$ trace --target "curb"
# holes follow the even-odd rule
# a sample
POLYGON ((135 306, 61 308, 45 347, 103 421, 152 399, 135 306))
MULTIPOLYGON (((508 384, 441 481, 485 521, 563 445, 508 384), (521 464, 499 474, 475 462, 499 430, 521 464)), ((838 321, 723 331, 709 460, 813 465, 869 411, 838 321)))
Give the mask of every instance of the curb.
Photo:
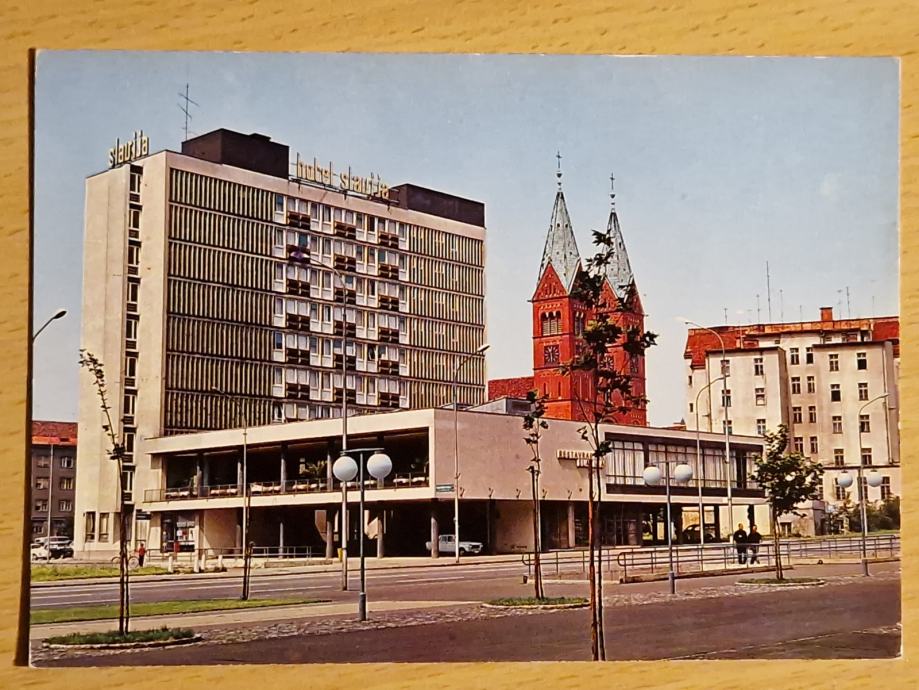
POLYGON ((174 639, 143 642, 115 643, 85 644, 54 644, 43 641, 42 646, 47 648, 56 649, 77 649, 81 650, 114 649, 134 649, 164 647, 188 644, 201 641, 203 637, 197 634, 190 637, 174 639))
POLYGON ((563 604, 544 604, 522 605, 503 605, 493 604, 482 602, 481 606, 485 608, 508 610, 555 610, 576 609, 587 608, 590 602, 563 604))
POLYGON ((828 581, 816 578, 811 581, 805 582, 786 581, 786 584, 778 584, 778 581, 774 582, 757 582, 741 580, 737 580, 735 584, 746 586, 760 586, 777 588, 792 587, 816 587, 826 585, 828 581))
MULTIPOLYGON (((675 579, 688 579, 731 576, 741 574, 747 574, 763 572, 771 572, 776 569, 772 566, 763 566, 759 568, 741 568, 729 570, 717 571, 704 571, 681 573, 676 573, 675 579)), ((647 582, 664 581, 668 580, 668 573, 661 574, 628 576, 619 578, 619 584, 631 584, 647 582)), ((788 570, 794 570, 793 566, 784 566, 788 570)))

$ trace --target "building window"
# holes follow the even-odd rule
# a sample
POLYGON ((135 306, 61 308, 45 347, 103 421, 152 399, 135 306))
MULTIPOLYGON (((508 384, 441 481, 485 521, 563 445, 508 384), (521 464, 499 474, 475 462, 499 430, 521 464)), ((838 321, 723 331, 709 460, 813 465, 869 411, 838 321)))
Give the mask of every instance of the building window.
POLYGON ((837 501, 843 502, 848 499, 848 491, 837 484, 835 486, 835 497, 837 501))
POLYGON ((74 469, 74 460, 72 456, 61 456, 59 459, 59 467, 62 469, 74 469))
POLYGON ((839 434, 843 433, 842 422, 842 417, 839 415, 834 415, 832 418, 832 432, 835 434, 839 434))
POLYGON ((844 454, 844 449, 836 448, 834 451, 834 466, 838 467, 842 467, 845 463, 844 454))
POLYGON ((869 397, 868 390, 868 382, 858 382, 858 399, 861 401, 867 401, 869 397))
POLYGON ((799 348, 790 348, 790 363, 793 365, 799 365, 799 348))
POLYGON ((861 448, 861 460, 863 465, 872 465, 872 448, 861 448))
POLYGON ((755 405, 762 406, 766 404, 765 388, 761 387, 757 387, 755 390, 755 405))
POLYGON ((761 436, 765 435, 766 431, 766 419, 756 419, 756 431, 757 435, 761 436))
POLYGON ((723 420, 722 425, 722 431, 729 435, 733 434, 732 420, 723 420))
POLYGON ((721 365, 721 375, 726 376, 730 376, 730 361, 727 359, 722 359, 720 363, 721 365))
POLYGON ((754 375, 760 376, 764 375, 764 366, 762 357, 755 357, 753 360, 754 371, 754 375))
POLYGON ((48 468, 50 465, 50 460, 48 456, 39 456, 37 459, 37 467, 42 468, 48 468))
POLYGON ((139 208, 131 207, 129 210, 129 222, 128 227, 131 229, 139 229, 141 212, 139 208))
POLYGON ((871 431, 870 426, 870 418, 869 414, 859 414, 859 429, 860 433, 868 433, 871 431))
POLYGON ((839 371, 839 358, 838 354, 829 354, 829 371, 839 371))
POLYGON ((812 435, 809 440, 810 441, 809 445, 811 454, 818 454, 818 437, 812 435))
POLYGON ((799 454, 803 454, 804 449, 803 442, 803 437, 794 437, 793 442, 794 452, 799 454))
POLYGON ((816 406, 808 406, 808 417, 809 423, 817 423, 817 413, 816 406))
POLYGON ((126 339, 131 340, 136 340, 137 338, 138 320, 135 318, 128 318, 126 321, 125 335, 126 339))
POLYGON ((127 355, 125 359, 125 377, 130 378, 135 378, 137 373, 137 357, 133 355, 127 355))
POLYGON ((96 524, 96 517, 95 512, 84 512, 84 541, 90 542, 95 540, 96 524))
POLYGON ((792 394, 801 394, 801 382, 800 377, 791 377, 791 390, 792 394))
POLYGON ((71 477, 62 477, 59 482, 59 488, 62 490, 73 490, 74 486, 74 479, 71 477))
POLYGON ((722 407, 731 407, 731 393, 730 389, 722 389, 722 407))
POLYGON ((890 477, 883 477, 882 482, 880 487, 881 493, 881 499, 885 501, 889 500, 892 495, 891 486, 891 482, 890 477))
POLYGON ((127 255, 127 264, 130 266, 135 267, 139 266, 139 257, 140 247, 133 245, 129 245, 127 255))
POLYGON ((816 392, 815 381, 815 376, 807 376, 807 394, 813 394, 816 392))
POLYGON ((805 350, 805 364, 813 364, 814 362, 813 348, 808 346, 805 350))
POLYGON ((863 352, 856 353, 856 364, 858 370, 867 370, 867 353, 863 352))
POLYGON ((692 413, 694 412, 694 404, 695 403, 691 402, 689 404, 689 412, 692 413))
POLYGON ((34 506, 35 512, 47 512, 48 508, 48 501, 44 499, 40 500, 36 500, 34 506))
POLYGON ((139 290, 139 283, 130 282, 127 286, 127 301, 130 303, 137 304, 138 300, 139 290))
POLYGON ((127 394, 124 396, 123 415, 129 417, 133 417, 135 412, 135 408, 136 396, 132 394, 127 394))
POLYGON ((560 357, 559 345, 544 346, 544 364, 558 364, 560 357))
POLYGON ((72 512, 73 508, 73 504, 72 500, 68 499, 64 499, 59 501, 59 512, 72 512))
POLYGON ((101 542, 108 541, 109 535, 108 531, 109 525, 109 513, 101 512, 103 513, 99 513, 99 529, 98 540, 101 542))
POLYGON ((38 521, 32 523, 32 529, 33 535, 39 535, 43 533, 45 525, 45 521, 38 521))
POLYGON ((830 398, 832 402, 841 402, 841 393, 840 384, 830 384, 830 398))
POLYGON ((49 487, 49 479, 46 477, 38 477, 35 482, 35 489, 47 490, 49 487))

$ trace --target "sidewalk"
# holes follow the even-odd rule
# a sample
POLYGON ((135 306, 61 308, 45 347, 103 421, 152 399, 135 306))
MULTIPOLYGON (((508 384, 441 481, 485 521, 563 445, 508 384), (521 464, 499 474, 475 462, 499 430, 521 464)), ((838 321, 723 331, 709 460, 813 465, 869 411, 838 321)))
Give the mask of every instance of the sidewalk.
MULTIPOLYGON (((157 616, 131 617, 130 630, 148 630, 164 627, 191 627, 195 629, 232 625, 295 620, 343 615, 353 615, 357 613, 357 601, 291 606, 274 606, 259 608, 157 616)), ((54 636, 77 632, 85 633, 107 631, 117 628, 117 619, 35 625, 30 627, 30 640, 41 640, 54 636)), ((449 607, 479 603, 467 601, 370 601, 368 605, 368 612, 372 613, 449 607)))

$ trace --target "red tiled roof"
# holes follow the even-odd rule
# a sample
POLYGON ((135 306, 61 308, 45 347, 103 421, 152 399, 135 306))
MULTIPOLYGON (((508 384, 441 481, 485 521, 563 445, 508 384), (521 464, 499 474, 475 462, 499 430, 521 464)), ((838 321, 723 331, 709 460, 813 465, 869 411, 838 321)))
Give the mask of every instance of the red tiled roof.
POLYGON ((46 444, 51 442, 69 445, 76 445, 77 437, 77 422, 61 422, 32 420, 32 444, 46 444))
POLYGON ((516 398, 525 398, 528 392, 534 388, 534 376, 528 376, 526 377, 521 377, 492 380, 488 382, 488 399, 489 401, 505 397, 516 398))

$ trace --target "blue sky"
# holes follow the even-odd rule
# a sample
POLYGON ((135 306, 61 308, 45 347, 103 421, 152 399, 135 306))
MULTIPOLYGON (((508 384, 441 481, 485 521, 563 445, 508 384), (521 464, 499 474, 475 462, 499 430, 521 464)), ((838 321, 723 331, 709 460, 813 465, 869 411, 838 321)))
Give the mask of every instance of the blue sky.
POLYGON ((556 150, 561 150, 564 188, 582 256, 590 254, 590 229, 606 227, 610 171, 614 173, 621 226, 647 314, 646 327, 660 336, 647 356, 650 423, 664 425, 683 417, 685 327, 676 320, 680 315, 706 324, 737 323, 757 322, 757 293, 761 304, 759 320, 767 320, 765 264, 770 263, 773 320, 816 319, 819 306, 845 307, 848 286, 852 316, 898 313, 898 62, 887 58, 763 58, 80 52, 41 52, 37 59, 36 108, 34 318, 37 326, 60 306, 70 312, 41 335, 35 347, 33 416, 40 419, 76 420, 84 178, 105 168, 108 147, 142 127, 154 150, 179 149, 184 127, 178 93, 190 82, 194 134, 220 127, 267 134, 305 156, 378 173, 391 185, 408 181, 486 202, 489 369, 490 379, 531 373, 530 306, 555 190, 556 150))

